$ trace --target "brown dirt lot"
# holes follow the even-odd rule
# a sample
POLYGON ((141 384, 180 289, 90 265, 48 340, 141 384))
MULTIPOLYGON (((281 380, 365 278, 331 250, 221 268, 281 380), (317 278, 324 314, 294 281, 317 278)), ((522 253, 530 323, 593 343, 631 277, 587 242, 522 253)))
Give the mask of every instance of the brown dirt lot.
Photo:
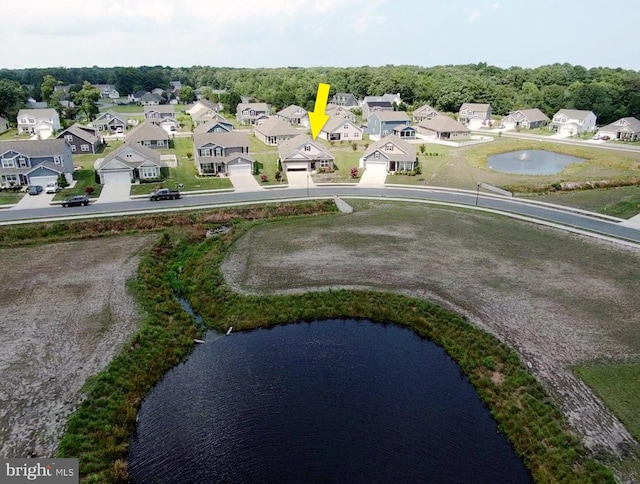
POLYGON ((240 292, 257 294, 345 288, 371 288, 394 291, 427 299, 464 314, 470 321, 494 334, 517 350, 523 360, 561 405, 570 423, 592 449, 611 451, 619 455, 635 443, 625 428, 579 379, 570 370, 571 365, 594 361, 640 361, 640 270, 640 251, 495 215, 407 204, 354 201, 355 214, 266 224, 252 230, 239 240, 223 264, 222 269, 229 284, 240 292))
POLYGON ((0 374, 0 454, 4 457, 49 456, 53 454, 67 418, 81 400, 81 389, 87 378, 104 368, 136 328, 138 317, 136 307, 126 288, 126 280, 135 274, 139 251, 150 243, 150 237, 113 237, 105 239, 58 243, 25 248, 0 249, 0 276, 3 294, 0 300, 0 374))

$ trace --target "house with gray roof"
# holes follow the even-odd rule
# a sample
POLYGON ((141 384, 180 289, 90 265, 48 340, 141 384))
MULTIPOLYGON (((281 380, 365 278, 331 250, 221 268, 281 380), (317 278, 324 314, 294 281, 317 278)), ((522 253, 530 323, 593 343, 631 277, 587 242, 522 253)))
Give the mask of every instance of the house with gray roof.
POLYGON ((26 185, 39 185, 44 187, 47 183, 57 181, 60 174, 64 174, 68 181, 71 182, 74 169, 71 148, 63 139, 48 139, 46 140, 28 140, 0 141, 0 185, 4 187, 26 185))
POLYGON ((332 154, 322 143, 315 141, 307 134, 299 134, 299 135, 280 144, 278 148, 279 159, 285 172, 290 171, 305 171, 310 172, 315 171, 332 170, 335 158, 332 154))
POLYGON ((339 93, 335 93, 331 100, 331 103, 340 106, 353 108, 358 107, 358 101, 356 97, 351 93, 337 92, 339 93))
POLYGON ((416 130, 412 125, 407 125, 401 124, 403 125, 398 125, 393 128, 393 134, 399 138, 405 140, 411 140, 416 139, 416 130))
POLYGON ((310 126, 308 113, 306 109, 296 105, 291 105, 277 112, 276 115, 284 120, 288 123, 292 125, 301 125, 306 127, 310 126))
POLYGON ((237 106, 236 114, 238 122, 243 125, 257 125, 266 120, 270 114, 270 107, 265 103, 239 103, 237 106))
POLYGON ((161 127, 165 129, 176 130, 178 126, 174 105, 168 104, 170 105, 148 105, 144 106, 144 110, 145 120, 161 127))
POLYGON ((218 121, 229 124, 233 126, 225 117, 218 112, 213 111, 209 110, 202 110, 197 112, 191 116, 192 122, 194 126, 197 126, 208 121, 218 121))
POLYGON ((164 98, 160 95, 155 93, 147 92, 141 96, 140 101, 141 104, 147 106, 155 105, 159 105, 164 102, 164 98))
POLYGON ((17 116, 18 134, 39 134, 43 139, 50 136, 61 129, 61 125, 58 113, 54 108, 46 108, 42 109, 23 109, 19 110, 17 116))
POLYGON ((249 153, 249 139, 245 133, 233 132, 221 132, 219 133, 194 133, 193 137, 194 143, 194 158, 199 175, 227 175, 231 173, 243 173, 252 174, 254 162, 249 153))
POLYGON ((415 170, 418 165, 418 159, 415 146, 392 134, 382 138, 368 147, 360 161, 360 167, 366 169, 374 169, 385 170, 386 172, 409 171, 415 170))
POLYGON ((380 96, 368 96, 363 100, 362 107, 362 120, 368 120, 372 113, 379 111, 394 111, 393 103, 387 100, 385 100, 380 96))
POLYGON ((206 99, 201 99, 188 106, 185 112, 191 116, 202 115, 203 113, 216 114, 220 111, 221 104, 210 101, 206 99))
POLYGON ((501 120, 501 124, 507 129, 533 129, 545 126, 551 121, 541 110, 534 108, 532 109, 523 109, 511 112, 501 120))
POLYGON ((412 117, 414 124, 418 124, 425 119, 430 119, 436 116, 438 112, 428 104, 425 104, 414 110, 412 117))
POLYGON ((363 129, 348 119, 337 116, 331 116, 325 124, 318 135, 319 137, 328 141, 355 141, 363 139, 363 129))
POLYGON ((459 110, 458 117, 458 121, 465 125, 473 124, 471 125, 490 126, 491 124, 491 117, 492 113, 490 104, 482 103, 463 103, 459 110))
POLYGON ((127 142, 106 156, 95 161, 94 167, 99 177, 101 184, 106 184, 122 182, 128 182, 144 180, 154 180, 162 178, 162 168, 166 168, 166 164, 162 161, 160 153, 137 143, 127 142))
POLYGON ((7 119, 1 116, 0 117, 0 134, 1 134, 9 130, 9 123, 7 119))
POLYGON ((226 121, 222 121, 218 119, 209 119, 199 124, 194 128, 193 133, 197 134, 208 133, 214 133, 229 132, 233 131, 233 125, 226 121))
POLYGON ((398 126, 408 126, 411 124, 411 120, 405 112, 401 111, 376 111, 369 115, 367 126, 367 131, 370 136, 384 137, 393 133, 394 128, 398 126))
POLYGON ((154 149, 169 149, 169 136, 166 130, 155 124, 148 121, 144 121, 128 133, 125 138, 125 141, 129 143, 138 143, 146 147, 154 149))
POLYGON ((426 138, 433 138, 441 140, 450 140, 452 141, 469 139, 471 135, 470 129, 461 123, 445 115, 439 114, 430 119, 426 119, 419 123, 417 129, 419 134, 426 138))
POLYGON ((550 126, 551 130, 565 136, 571 136, 595 130, 596 128, 596 116, 592 111, 571 109, 560 109, 554 116, 550 126))
POLYGON ((640 120, 634 117, 625 117, 599 129, 597 134, 601 137, 606 136, 614 140, 631 141, 636 141, 640 140, 640 120))
POLYGON ((271 146, 275 146, 300 134, 300 132, 281 118, 277 117, 270 117, 262 123, 255 126, 254 133, 257 138, 264 143, 271 146))
POLYGON ((99 90, 101 98, 118 99, 120 96, 114 85, 108 84, 95 84, 92 86, 99 90))
POLYGON ((326 105, 325 113, 330 116, 335 116, 344 118, 356 124, 356 115, 351 111, 345 107, 336 105, 331 103, 326 105))
POLYGON ((108 131, 113 133, 120 129, 124 133, 127 127, 128 119, 126 115, 109 110, 102 113, 88 125, 102 131, 108 131))
POLYGON ((77 154, 94 154, 99 150, 102 145, 102 139, 100 136, 99 132, 96 128, 75 123, 58 134, 57 139, 64 139, 71 147, 72 153, 77 154))

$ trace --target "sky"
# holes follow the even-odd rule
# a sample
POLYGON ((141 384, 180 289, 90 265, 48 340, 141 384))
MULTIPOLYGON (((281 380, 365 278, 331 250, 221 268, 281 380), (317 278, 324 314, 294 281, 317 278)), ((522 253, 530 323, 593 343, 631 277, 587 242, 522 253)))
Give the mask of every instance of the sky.
POLYGON ((601 66, 640 70, 640 56, 637 52, 637 23, 640 18, 640 0, 618 0, 606 8, 607 3, 594 0, 381 0, 93 0, 57 0, 2 0, 3 28, 1 39, 0 68, 116 66, 157 65, 179 67, 198 65, 237 67, 330 66, 334 67, 396 65, 428 66, 485 62, 500 67, 534 67, 559 62, 592 67, 601 66))

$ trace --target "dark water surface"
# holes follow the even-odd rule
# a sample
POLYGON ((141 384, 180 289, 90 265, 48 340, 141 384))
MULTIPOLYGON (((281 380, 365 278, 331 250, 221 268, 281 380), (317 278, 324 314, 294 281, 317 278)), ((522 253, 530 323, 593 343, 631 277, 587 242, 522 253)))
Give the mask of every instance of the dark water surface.
POLYGON ((187 362, 170 371, 145 400, 140 411, 137 435, 131 441, 129 471, 133 483, 269 483, 274 482, 321 483, 531 483, 528 473, 456 364, 436 345, 405 328, 362 321, 334 320, 295 324, 214 338, 197 347, 187 362))
POLYGON ((488 157, 487 165, 490 169, 502 172, 520 174, 544 175, 560 173, 564 168, 570 164, 585 161, 584 159, 544 150, 520 150, 494 155, 488 157))

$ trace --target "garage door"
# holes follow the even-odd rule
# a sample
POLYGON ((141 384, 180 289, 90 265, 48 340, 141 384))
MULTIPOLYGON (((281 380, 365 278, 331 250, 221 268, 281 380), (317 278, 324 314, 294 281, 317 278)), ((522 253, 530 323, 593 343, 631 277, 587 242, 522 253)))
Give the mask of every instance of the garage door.
POLYGON ((37 185, 42 186, 44 189, 48 183, 52 182, 56 182, 58 178, 57 176, 41 176, 39 177, 31 177, 30 176, 29 181, 31 185, 37 185))
POLYGON ((228 172, 231 173, 237 174, 238 173, 244 173, 251 174, 251 163, 249 162, 243 162, 241 163, 229 164, 228 167, 228 172))
POLYGON ((503 124, 506 130, 507 129, 515 129, 515 122, 504 122, 503 124))
POLYGON ((106 186, 106 184, 131 184, 131 175, 129 171, 115 171, 113 172, 103 172, 103 182, 106 186))
POLYGON ((366 164, 365 168, 368 170, 375 171, 379 171, 386 172, 387 165, 387 161, 367 161, 366 164))
POLYGON ((286 171, 307 171, 308 169, 308 164, 306 163, 287 163, 286 166, 286 171))

